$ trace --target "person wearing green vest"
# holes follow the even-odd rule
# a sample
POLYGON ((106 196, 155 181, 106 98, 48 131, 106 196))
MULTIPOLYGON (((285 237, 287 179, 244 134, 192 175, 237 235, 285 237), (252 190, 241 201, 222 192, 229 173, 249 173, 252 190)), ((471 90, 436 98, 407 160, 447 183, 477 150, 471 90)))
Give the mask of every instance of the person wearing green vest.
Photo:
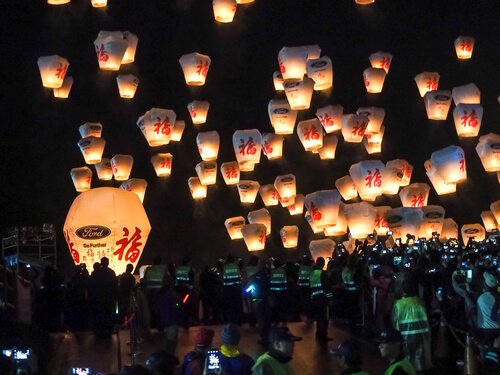
POLYGON ((191 260, 189 256, 184 256, 180 266, 175 267, 175 289, 176 291, 182 299, 182 313, 183 317, 182 322, 184 329, 188 329, 191 323, 192 318, 196 319, 197 309, 194 307, 198 305, 194 303, 195 298, 193 288, 194 290, 194 272, 190 265, 191 260))
POLYGON ((271 321, 276 324, 285 323, 287 320, 287 277, 286 272, 281 263, 278 259, 274 259, 270 277, 270 293, 271 315, 271 321))
POLYGON ((161 256, 155 256, 153 260, 153 265, 152 265, 146 269, 144 276, 146 284, 146 288, 150 289, 154 289, 158 290, 162 288, 165 276, 168 273, 165 265, 161 264, 161 256))
POLYGON ((369 375, 369 373, 365 371, 361 370, 362 360, 362 354, 360 349, 358 345, 354 342, 350 340, 346 340, 336 348, 330 349, 330 354, 336 356, 338 360, 340 371, 340 375, 369 375))
POLYGON ((327 313, 328 301, 332 296, 327 287, 327 276, 323 269, 325 262, 324 258, 318 257, 316 260, 316 264, 311 274, 310 279, 311 303, 311 317, 316 323, 316 339, 321 345, 325 345, 330 340, 327 336, 328 330, 328 317, 327 313))
POLYGON ((290 332, 287 327, 274 327, 269 334, 269 351, 260 356, 252 368, 252 375, 292 375, 294 374, 292 370, 288 365, 293 356, 295 338, 290 332))
POLYGON ((223 299, 225 315, 225 319, 228 323, 241 324, 242 306, 241 274, 240 269, 236 263, 233 256, 229 255, 226 259, 223 269, 223 299))
MULTIPOLYGON (((244 280, 243 285, 248 285, 253 276, 258 272, 258 265, 259 259, 256 255, 252 255, 249 259, 244 269, 244 280)), ((251 302, 251 297, 250 293, 246 292, 243 297, 243 302, 245 309, 247 313, 247 321, 251 327, 256 327, 256 318, 252 303, 251 302)))
POLYGON ((309 255, 304 255, 300 266, 298 272, 298 280, 297 284, 300 292, 300 304, 301 320, 305 322, 310 322, 310 307, 311 301, 310 282, 310 278, 312 271, 312 260, 309 255))
POLYGON ((379 345, 379 349, 382 357, 389 360, 390 364, 384 373, 384 375, 416 375, 417 373, 415 369, 408 359, 404 355, 402 349, 402 337, 399 331, 391 329, 392 330, 382 331, 377 339, 379 345))

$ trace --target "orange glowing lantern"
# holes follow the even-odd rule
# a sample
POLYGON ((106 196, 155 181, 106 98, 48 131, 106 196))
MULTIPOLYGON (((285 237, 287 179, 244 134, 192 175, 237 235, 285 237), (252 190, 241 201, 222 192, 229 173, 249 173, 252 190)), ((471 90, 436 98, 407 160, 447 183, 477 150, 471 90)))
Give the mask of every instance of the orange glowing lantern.
POLYGON ((369 117, 362 115, 348 114, 342 116, 342 129, 341 129, 343 137, 346 142, 357 143, 362 142, 365 132, 369 122, 369 117))
POLYGON ((446 241, 452 239, 458 239, 458 226, 456 222, 451 218, 445 218, 443 224, 442 233, 441 231, 440 237, 439 235, 441 241, 446 241))
POLYGON ((325 107, 318 108, 316 115, 324 129, 327 134, 334 132, 341 129, 342 125, 342 121, 343 107, 340 105, 329 105, 325 107))
POLYGON ((494 216, 497 223, 500 223, 500 200, 497 200, 490 205, 490 209, 494 216))
POLYGON ((496 220, 494 215, 493 212, 488 210, 489 211, 483 211, 481 212, 481 216, 486 232, 491 232, 500 227, 496 220))
POLYGON ((359 5, 369 5, 375 3, 375 0, 355 0, 355 3, 359 5))
POLYGON ((307 61, 306 72, 308 77, 314 81, 314 90, 319 91, 328 89, 332 87, 333 83, 333 72, 332 63, 331 59, 327 56, 323 56, 322 58, 309 60, 307 61))
POLYGON ((266 226, 266 235, 272 234, 271 233, 271 217, 269 211, 265 208, 263 208, 258 210, 252 211, 249 212, 247 218, 250 224, 262 224, 266 226))
POLYGON ((217 131, 209 131, 207 132, 201 132, 197 134, 196 140, 198 148, 201 158, 205 161, 209 161, 216 160, 219 152, 220 139, 219 135, 217 131))
POLYGON ((456 130, 459 137, 474 137, 478 135, 481 125, 483 114, 483 107, 479 104, 458 104, 454 110, 453 114, 455 125, 456 130))
POLYGON ((470 83, 465 85, 452 88, 452 97, 455 105, 462 104, 479 104, 481 95, 479 88, 473 83, 470 83))
POLYGON ((181 140, 185 126, 185 121, 181 120, 176 120, 173 127, 171 135, 170 141, 175 142, 177 142, 181 140))
POLYGON ((159 153, 151 157, 151 162, 153 166, 158 177, 170 176, 171 175, 173 156, 169 153, 159 153))
POLYGON ((189 103, 187 107, 192 120, 194 125, 203 124, 207 121, 206 120, 209 108, 209 102, 207 101, 196 101, 196 100, 190 103, 189 103))
POLYGON ((137 77, 131 74, 127 75, 120 75, 116 77, 119 93, 121 98, 130 99, 134 97, 139 83, 139 81, 137 77))
POLYGON ((393 167, 386 167, 382 175, 382 193, 385 195, 393 195, 397 194, 399 190, 402 173, 399 168, 393 167))
MULTIPOLYGON (((134 62, 135 60, 135 55, 137 47, 138 41, 138 37, 134 34, 128 31, 124 31, 126 32, 122 32, 122 37, 126 40, 128 44, 127 49, 125 53, 121 62, 121 64, 129 64, 134 62)), ((104 1, 106 0, 102 0, 100 1, 104 1)))
POLYGON ((100 163, 95 164, 96 171, 98 176, 99 180, 106 181, 112 180, 113 178, 113 171, 111 165, 110 159, 104 158, 102 158, 100 163))
POLYGON ((381 151, 382 143, 385 130, 385 126, 382 126, 379 131, 379 132, 374 133, 366 131, 362 142, 368 154, 380 153, 381 151))
POLYGON ((213 9, 214 17, 217 22, 224 23, 232 23, 237 8, 237 4, 235 0, 213 0, 213 9))
POLYGON ((66 75, 69 64, 68 60, 63 57, 56 55, 52 55, 48 56, 43 56, 39 57, 37 62, 39 69, 42 81, 43 87, 50 88, 59 88, 63 85, 64 79, 66 75))
POLYGON ((385 218, 385 214, 390 210, 393 208, 389 206, 377 206, 376 209, 376 217, 374 229, 375 229, 377 235, 381 236, 385 236, 389 230, 388 224, 385 218))
POLYGON ((79 168, 73 168, 70 173, 75 188, 77 192, 81 192, 89 190, 91 186, 92 176, 92 171, 88 167, 84 166, 79 168))
POLYGON ((197 177, 190 177, 188 180, 188 186, 193 199, 197 200, 206 198, 207 192, 207 186, 202 184, 199 178, 197 177))
POLYGON ((431 156, 431 162, 435 167, 438 173, 446 184, 456 184, 464 181, 467 179, 467 175, 465 153, 461 147, 455 146, 452 145, 432 153, 431 156))
POLYGON ((475 223, 477 224, 466 224, 462 226, 461 231, 462 241, 465 245, 466 244, 472 239, 479 242, 484 240, 486 236, 486 232, 485 229, 482 225, 475 223))
POLYGON ((268 112, 271 123, 275 130, 275 134, 293 134, 293 132, 298 112, 295 110, 291 110, 289 103, 285 100, 273 100, 275 99, 269 101, 268 108, 268 112))
POLYGON ((205 84, 206 79, 209 69, 211 63, 211 59, 207 56, 196 52, 188 54, 182 55, 179 61, 184 74, 185 80, 187 85, 192 86, 201 86, 205 84))
POLYGON ((226 184, 227 185, 233 185, 238 183, 240 178, 240 172, 238 162, 234 161, 230 162, 226 162, 221 164, 220 170, 226 184))
POLYGON ((243 239, 242 228, 245 224, 245 218, 241 216, 237 216, 239 217, 234 217, 226 219, 224 224, 225 224, 226 229, 231 239, 232 240, 239 239, 243 239))
POLYGON ((139 198, 141 202, 142 203, 143 203, 146 190, 148 185, 146 180, 142 179, 133 178, 122 182, 121 186, 120 184, 120 189, 130 191, 136 194, 139 198))
POLYGON ((132 169, 134 159, 131 155, 127 155, 117 154, 110 160, 113 173, 115 180, 120 181, 128 180, 132 169))
POLYGON ((311 228, 311 229, 315 235, 316 234, 320 233, 324 230, 323 229, 316 226, 312 217, 308 210, 306 211, 304 215, 305 220, 307 221, 311 228))
POLYGON ((240 166, 240 171, 246 167, 250 166, 250 170, 253 170, 254 165, 260 162, 261 151, 262 147, 262 136, 258 129, 252 129, 248 130, 238 130, 233 133, 233 148, 238 162, 240 166))
POLYGON ((68 76, 66 76, 63 82, 63 85, 59 88, 55 88, 53 89, 53 93, 55 98, 68 98, 74 81, 72 77, 68 76))
POLYGON ((301 194, 297 194, 294 199, 294 203, 291 205, 287 206, 287 207, 289 211, 290 215, 298 215, 303 213, 304 203, 304 196, 301 194))
POLYGON ((479 157, 486 172, 500 172, 500 135, 491 133, 480 137, 478 145, 476 147, 476 151, 479 157))
POLYGON ((455 49, 458 59, 470 59, 472 56, 474 46, 475 42, 475 38, 474 38, 470 36, 460 36, 454 41, 455 49))
POLYGON ((99 68, 102 70, 118 71, 120 67, 128 47, 128 42, 123 38, 123 34, 121 32, 105 31, 100 31, 97 38, 94 42, 99 68))
POLYGON ((397 159, 389 161, 386 164, 386 168, 395 168, 399 171, 401 176, 399 181, 400 185, 401 186, 405 186, 409 184, 411 179, 413 168, 413 166, 403 159, 397 159))
POLYGON ((330 239, 324 239, 320 240, 316 240, 310 241, 309 246, 309 250, 312 258, 315 262, 320 256, 325 259, 329 257, 332 257, 336 243, 330 239))
POLYGON ((444 208, 440 206, 431 205, 431 206, 422 207, 423 217, 419 232, 419 236, 424 238, 429 239, 433 237, 433 233, 441 233, 443 228, 445 212, 444 208))
POLYGON ((284 89, 284 85, 283 87, 284 81, 283 77, 279 71, 275 71, 273 74, 273 79, 274 87, 276 91, 283 91, 284 89))
POLYGON ((399 194, 403 207, 422 207, 427 206, 428 199, 430 190, 430 186, 425 183, 414 183, 402 188, 399 194))
POLYGON ((282 135, 280 135, 273 133, 264 133, 262 136, 262 150, 269 160, 277 159, 282 157, 283 149, 283 143, 284 139, 282 135))
POLYGON ((52 5, 63 5, 68 3, 72 0, 47 0, 47 4, 52 5))
POLYGON ((373 201, 382 194, 382 184, 383 180, 382 178, 385 167, 383 163, 379 160, 366 160, 352 165, 349 170, 349 173, 362 200, 373 201))
POLYGON ((284 82, 284 88, 286 96, 292 110, 302 110, 309 109, 313 93, 314 81, 308 77, 304 77, 303 81, 295 82, 284 82))
POLYGON ((386 73, 389 73, 390 66, 392 61, 392 54, 387 52, 378 51, 370 55, 369 58, 372 68, 380 68, 384 69, 386 73))
POLYGON ((158 147, 169 143, 172 135, 172 128, 175 123, 176 115, 174 111, 168 109, 156 108, 151 109, 138 119, 137 124, 147 141, 150 147, 158 147))
POLYGON ((336 224, 339 212, 341 197, 337 190, 322 190, 306 195, 304 203, 310 215, 315 227, 322 229, 336 224))
POLYGON ((381 93, 383 88, 384 82, 386 75, 386 71, 381 68, 375 68, 371 67, 364 69, 363 74, 364 84, 368 93, 381 93))
POLYGON ((393 238, 405 238, 407 234, 418 236, 423 217, 423 213, 420 208, 400 207, 389 210, 385 215, 385 218, 389 226, 389 230, 393 232, 393 238))
POLYGON ((318 151, 321 160, 328 160, 335 159, 335 155, 337 146, 338 144, 338 140, 336 136, 334 135, 328 135, 323 138, 323 145, 318 151))
MULTIPOLYGON (((274 182, 274 185, 281 199, 285 199, 292 198, 296 196, 296 177, 292 174, 277 176, 274 182)), ((294 203, 293 201, 290 203, 294 203)))
POLYGON ((256 224, 244 224, 241 230, 243 237, 245 243, 249 251, 259 251, 265 249, 266 235, 266 226, 263 224, 254 223, 256 224))
POLYGON ((96 8, 100 8, 108 6, 107 5, 107 0, 91 0, 91 3, 92 7, 96 8))
POLYGON ((439 174, 436 167, 432 163, 429 159, 424 164, 425 170, 426 168, 426 173, 433 186, 435 190, 438 195, 443 195, 456 192, 456 184, 450 183, 452 184, 446 184, 443 179, 439 174))
POLYGON ((214 161, 202 161, 196 165, 195 169, 198 176, 202 185, 212 185, 216 183, 217 173, 217 163, 214 161))
POLYGON ((324 235, 328 237, 333 236, 341 236, 346 234, 347 232, 347 221, 346 217, 344 213, 345 205, 341 203, 339 210, 339 213, 336 224, 332 226, 327 227, 323 229, 324 235))
POLYGON ((358 203, 346 204, 344 211, 349 229, 350 237, 356 239, 365 239, 368 235, 372 234, 375 226, 377 211, 375 207, 369 203, 365 202, 358 203))
POLYGON ((322 128, 318 119, 309 119, 311 120, 300 121, 297 126, 297 134, 303 146, 306 151, 316 151, 323 146, 323 132, 322 128))
POLYGON ((273 184, 269 184, 265 185, 261 185, 259 189, 259 193, 265 206, 274 206, 278 205, 279 201, 279 195, 276 190, 276 189, 273 184))
POLYGON ((446 120, 451 104, 451 91, 447 90, 428 91, 424 96, 424 102, 426 110, 427 115, 429 120, 446 120))
POLYGON ((376 133, 380 132, 385 116, 385 110, 380 107, 375 107, 360 107, 356 112, 357 115, 366 116, 369 121, 365 131, 368 133, 376 133))
POLYGON ((98 164, 101 160, 104 149, 106 143, 104 139, 91 136, 89 137, 83 138, 79 140, 78 145, 84 157, 87 164, 98 164))
POLYGON ((296 248, 298 244, 299 229, 298 226, 284 226, 280 231, 280 235, 283 245, 284 248, 296 248))
POLYGON ((341 195, 343 199, 347 201, 356 198, 358 195, 358 193, 355 185, 350 175, 346 175, 346 176, 340 178, 335 181, 335 185, 341 195))
POLYGON ((91 137, 89 136, 97 137, 101 137, 102 129, 102 124, 99 123, 87 122, 85 123, 79 127, 79 131, 82 138, 91 137))
POLYGON ((433 91, 437 91, 439 83, 440 75, 436 72, 423 72, 417 75, 416 75, 414 79, 416 83, 421 97, 424 97, 427 92, 433 91))
POLYGON ((237 184, 238 191, 240 198, 240 202, 244 204, 249 203, 254 203, 260 187, 260 185, 257 181, 247 180, 240 180, 237 184))
POLYGON ((308 57, 307 51, 299 47, 283 47, 279 52, 278 57, 278 61, 280 68, 281 73, 285 81, 301 81, 303 77, 306 70, 306 65, 308 57))

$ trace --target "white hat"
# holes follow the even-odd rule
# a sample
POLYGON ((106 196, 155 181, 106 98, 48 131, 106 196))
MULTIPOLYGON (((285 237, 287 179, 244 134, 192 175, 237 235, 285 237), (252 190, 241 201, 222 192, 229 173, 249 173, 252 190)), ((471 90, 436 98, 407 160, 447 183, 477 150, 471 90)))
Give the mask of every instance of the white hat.
POLYGON ((496 277, 492 274, 489 272, 484 272, 483 274, 483 278, 486 285, 487 286, 490 288, 496 288, 498 285, 498 281, 496 277))

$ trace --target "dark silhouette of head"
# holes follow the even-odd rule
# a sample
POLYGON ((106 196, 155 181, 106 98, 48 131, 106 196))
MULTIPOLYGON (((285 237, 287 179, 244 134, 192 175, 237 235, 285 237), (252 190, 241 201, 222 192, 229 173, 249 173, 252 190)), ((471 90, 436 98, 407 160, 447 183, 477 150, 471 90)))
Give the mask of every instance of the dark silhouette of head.
POLYGON ((101 265, 104 269, 105 268, 109 266, 109 259, 106 257, 102 257, 101 260, 101 265))

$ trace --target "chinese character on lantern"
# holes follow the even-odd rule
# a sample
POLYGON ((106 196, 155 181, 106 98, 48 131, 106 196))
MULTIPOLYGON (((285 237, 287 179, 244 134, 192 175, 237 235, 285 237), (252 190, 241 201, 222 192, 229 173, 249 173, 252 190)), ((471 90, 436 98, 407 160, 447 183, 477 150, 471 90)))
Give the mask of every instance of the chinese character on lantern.
POLYGON ((472 109, 470 113, 470 114, 465 110, 463 111, 463 115, 461 118, 461 125, 464 127, 474 127, 478 126, 478 118, 474 109, 472 109))
POLYGON ((365 186, 370 187, 374 186, 377 187, 381 187, 382 180, 381 179, 381 174, 378 168, 377 167, 373 173, 372 174, 372 170, 368 170, 368 175, 369 176, 365 177, 365 182, 366 180, 365 186))
POLYGON ((244 139, 240 139, 239 151, 241 155, 255 155, 257 150, 256 149, 255 144, 252 137, 249 137, 246 143, 244 139))
POLYGON ((135 226, 135 231, 129 239, 129 235, 130 233, 128 227, 123 227, 123 236, 120 240, 116 241, 116 245, 121 246, 112 254, 118 256, 118 260, 122 260, 123 255, 125 254, 124 260, 134 263, 137 259, 140 253, 140 247, 142 243, 138 241, 142 238, 140 229, 135 226))

